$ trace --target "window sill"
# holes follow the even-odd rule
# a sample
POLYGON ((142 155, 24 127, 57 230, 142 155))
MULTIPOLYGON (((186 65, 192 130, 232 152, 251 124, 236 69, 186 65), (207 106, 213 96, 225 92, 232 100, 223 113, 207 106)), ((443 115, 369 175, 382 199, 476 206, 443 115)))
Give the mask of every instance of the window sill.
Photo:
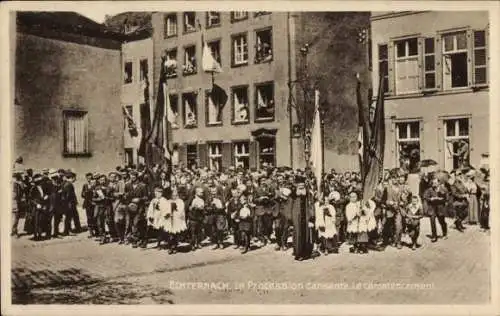
POLYGON ((166 77, 167 79, 176 78, 177 76, 176 72, 175 74, 172 74, 168 75, 167 73, 166 77))
POLYGON ((165 34, 164 39, 167 39, 177 37, 177 33, 174 33, 176 34, 166 35, 165 34))
POLYGON ((207 122, 206 125, 208 127, 218 127, 223 126, 223 123, 222 122, 218 122, 212 123, 207 122))
POLYGON ((82 157, 92 157, 92 153, 88 152, 90 153, 67 153, 63 152, 63 157, 68 157, 66 158, 75 157, 75 158, 82 157))
POLYGON ((255 123, 259 123, 274 122, 275 118, 273 117, 267 117, 263 118, 257 118, 255 119, 255 123))
POLYGON ((248 61, 243 63, 238 64, 234 64, 234 62, 231 66, 232 68, 236 68, 246 66, 248 66, 248 61))
POLYGON ((183 72, 183 76, 186 76, 184 77, 189 76, 196 75, 197 73, 197 71, 193 71, 195 72, 183 72))
POLYGON ((271 63, 273 61, 273 57, 272 56, 268 59, 264 58, 261 60, 255 60, 254 63, 257 64, 262 64, 271 63))
POLYGON ((127 81, 123 83, 124 85, 131 84, 134 82, 132 81, 127 81))
POLYGON ((245 121, 234 121, 234 119, 231 123, 233 124, 231 125, 245 125, 249 124, 249 120, 245 121))
POLYGON ((208 29, 216 28, 221 26, 221 25, 219 22, 218 24, 208 25, 205 27, 208 29))
MULTIPOLYGON (((386 100, 407 99, 423 97, 434 96, 449 95, 458 94, 471 93, 488 90, 490 88, 487 86, 483 87, 475 87, 459 88, 455 88, 451 90, 430 90, 417 93, 408 94, 400 95, 386 95, 385 98, 386 100)), ((372 101, 376 101, 375 97, 372 101)))
POLYGON ((233 18, 231 19, 231 23, 237 23, 243 21, 248 20, 248 15, 247 17, 241 18, 233 18))
POLYGON ((184 30, 183 35, 190 34, 191 33, 195 33, 196 31, 196 29, 192 30, 184 30))
POLYGON ((184 125, 184 129, 196 129, 197 127, 197 125, 184 125))

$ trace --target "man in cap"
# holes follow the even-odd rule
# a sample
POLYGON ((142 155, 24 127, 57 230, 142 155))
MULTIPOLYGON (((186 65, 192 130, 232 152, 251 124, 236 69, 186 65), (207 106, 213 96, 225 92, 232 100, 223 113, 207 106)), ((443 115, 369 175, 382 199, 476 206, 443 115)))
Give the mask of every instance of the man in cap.
POLYGON ((390 171, 390 177, 389 184, 386 189, 385 203, 386 210, 383 233, 384 245, 386 246, 391 244, 401 250, 402 220, 400 211, 401 195, 401 191, 398 178, 398 173, 396 169, 390 171))
POLYGON ((273 212, 275 192, 269 185, 268 182, 267 177, 263 175, 259 179, 259 184, 255 191, 254 201, 255 207, 255 215, 257 218, 257 224, 259 228, 257 230, 258 238, 262 240, 266 244, 270 242, 270 238, 272 233, 273 227, 273 212))
POLYGON ((467 216, 468 204, 468 192, 464 182, 462 170, 458 169, 451 172, 449 182, 451 186, 451 195, 453 198, 452 204, 455 211, 455 226, 458 231, 463 232, 465 229, 463 222, 467 216))
POLYGON ((275 233, 277 244, 275 248, 276 251, 281 250, 285 251, 287 248, 287 242, 289 235, 289 230, 292 225, 292 200, 291 195, 294 189, 293 187, 285 183, 283 175, 279 174, 277 177, 277 185, 274 198, 276 202, 275 208, 277 211, 276 217, 274 221, 275 233))

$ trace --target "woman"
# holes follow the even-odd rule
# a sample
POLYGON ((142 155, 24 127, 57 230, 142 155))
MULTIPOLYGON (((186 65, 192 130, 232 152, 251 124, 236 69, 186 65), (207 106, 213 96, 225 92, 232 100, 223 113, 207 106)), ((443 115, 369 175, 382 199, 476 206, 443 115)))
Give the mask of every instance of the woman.
MULTIPOLYGON (((330 204, 330 200, 328 196, 325 196, 315 203, 315 226, 318 231, 318 236, 321 242, 322 246, 322 250, 324 250, 324 254, 327 255, 330 253, 338 253, 337 237, 336 216, 336 211, 334 206, 330 204)), ((341 195, 338 195, 339 200, 341 195)))
POLYGON ((468 197, 468 223, 471 225, 476 225, 479 220, 479 209, 478 194, 479 190, 478 186, 475 182, 474 175, 474 171, 472 170, 466 174, 466 178, 465 185, 467 189, 468 197))

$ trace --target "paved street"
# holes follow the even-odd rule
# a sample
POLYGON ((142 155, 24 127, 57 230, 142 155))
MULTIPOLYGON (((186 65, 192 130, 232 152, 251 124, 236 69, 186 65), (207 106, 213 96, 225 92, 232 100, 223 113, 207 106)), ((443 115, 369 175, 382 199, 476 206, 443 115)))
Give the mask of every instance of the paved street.
POLYGON ((231 246, 223 250, 212 251, 210 246, 196 252, 179 253, 170 257, 167 252, 149 248, 145 250, 112 244, 101 246, 86 238, 86 233, 64 239, 34 242, 25 237, 13 241, 13 303, 30 304, 68 303, 83 304, 139 304, 248 303, 291 304, 298 303, 323 304, 327 303, 366 304, 383 303, 444 304, 482 304, 489 300, 490 247, 489 234, 483 233, 476 227, 469 227, 464 235, 452 229, 448 240, 441 240, 433 245, 425 235, 428 234, 428 219, 424 219, 421 238, 422 247, 416 251, 405 248, 399 251, 390 247, 384 252, 371 252, 367 255, 350 254, 346 246, 342 247, 341 254, 318 258, 304 262, 295 262, 292 258, 290 249, 287 253, 275 252, 271 246, 253 250, 243 256, 231 246))

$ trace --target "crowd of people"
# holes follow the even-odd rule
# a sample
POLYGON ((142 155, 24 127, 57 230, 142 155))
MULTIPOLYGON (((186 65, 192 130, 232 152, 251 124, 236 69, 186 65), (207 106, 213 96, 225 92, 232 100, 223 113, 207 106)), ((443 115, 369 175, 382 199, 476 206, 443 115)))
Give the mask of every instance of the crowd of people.
POLYGON ((482 230, 489 230, 489 170, 459 169, 449 172, 421 172, 416 187, 409 184, 409 175, 400 169, 386 170, 372 197, 364 198, 361 178, 358 172, 341 173, 332 170, 323 175, 320 191, 311 170, 293 170, 287 167, 254 169, 248 170, 232 167, 222 172, 214 172, 204 168, 189 170, 185 168, 174 168, 171 173, 157 165, 151 168, 139 166, 119 167, 107 174, 88 173, 80 194, 75 191, 74 183, 76 176, 71 170, 42 170, 39 174, 31 170, 15 170, 13 177, 13 217, 12 236, 18 236, 19 218, 26 217, 24 231, 36 240, 54 238, 82 232, 77 207, 81 206, 85 211, 89 236, 100 244, 115 243, 145 248, 153 241, 158 249, 166 249, 170 255, 177 252, 181 246, 193 252, 209 244, 215 249, 223 249, 232 246, 245 253, 255 248, 272 244, 277 251, 285 251, 292 245, 294 259, 302 260, 323 254, 336 254, 343 243, 348 243, 350 252, 363 254, 371 250, 384 250, 388 245, 399 249, 403 248, 402 236, 407 233, 411 241, 407 246, 415 250, 421 245, 420 226, 423 218, 428 216, 431 229, 431 242, 448 237, 447 217, 454 218, 454 228, 461 232, 466 229, 465 222, 470 225, 480 224, 482 230), (441 236, 437 234, 436 219, 441 229, 441 236), (62 223, 64 227, 62 233, 58 230, 62 223))

